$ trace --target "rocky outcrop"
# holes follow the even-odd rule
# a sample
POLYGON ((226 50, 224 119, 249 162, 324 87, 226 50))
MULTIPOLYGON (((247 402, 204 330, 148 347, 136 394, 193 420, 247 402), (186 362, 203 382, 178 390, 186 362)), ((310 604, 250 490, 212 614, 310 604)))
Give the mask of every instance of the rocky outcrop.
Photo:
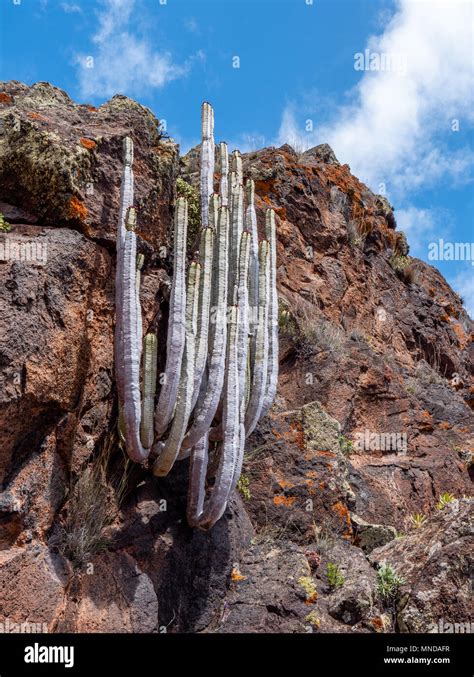
POLYGON ((472 632, 472 579, 474 563, 474 546, 473 499, 454 500, 439 511, 424 525, 411 534, 373 551, 369 559, 375 564, 386 561, 403 574, 405 582, 396 605, 396 621, 398 629, 403 632, 443 632, 443 628, 459 622, 462 632, 472 632))
POLYGON ((178 147, 162 134, 159 123, 148 108, 119 95, 98 108, 75 104, 66 93, 44 82, 28 87, 16 82, 6 84, 0 100, 0 210, 12 228, 0 237, 0 293, 3 309, 0 342, 0 620, 46 623, 50 631, 119 632, 370 632, 422 630, 440 614, 453 621, 468 615, 465 594, 469 573, 466 528, 469 503, 463 499, 437 510, 438 495, 446 491, 458 498, 471 493, 472 432, 470 347, 473 327, 455 293, 436 270, 417 260, 409 261, 409 273, 398 270, 393 257, 407 255, 390 203, 359 182, 325 144, 298 155, 287 145, 244 155, 244 173, 255 180, 259 226, 263 236, 264 209, 271 206, 277 214, 280 315, 280 375, 277 402, 249 439, 240 489, 222 519, 208 534, 187 528, 185 517, 187 461, 179 463, 168 478, 153 479, 147 467, 126 464, 116 436, 117 410, 113 363, 115 235, 119 199, 122 137, 132 136, 135 148, 134 166, 141 252, 145 254, 141 293, 145 328, 153 327, 164 345, 169 287, 171 222, 177 177, 196 185, 199 155, 195 148, 179 160, 178 147), (377 592, 377 565, 385 559, 404 574, 407 581, 396 607, 388 607, 377 592), (101 517, 100 525, 79 527, 73 510, 86 500, 101 517), (345 583, 330 586, 327 565, 337 565, 345 583), (414 512, 429 519, 413 532, 414 512), (441 580, 443 592, 429 593, 441 580))

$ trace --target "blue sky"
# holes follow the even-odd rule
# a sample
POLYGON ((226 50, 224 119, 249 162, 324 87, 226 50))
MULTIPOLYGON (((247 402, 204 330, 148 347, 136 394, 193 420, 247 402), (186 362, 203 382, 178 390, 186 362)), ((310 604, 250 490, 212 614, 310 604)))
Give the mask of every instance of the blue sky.
MULTIPOLYGON (((474 106, 472 53, 473 31, 472 3, 453 0, 115 0, 0 0, 0 79, 31 83, 44 79, 66 90, 75 101, 99 104, 119 92, 134 97, 167 121, 168 131, 186 150, 199 141, 199 104, 208 99, 216 110, 216 138, 244 150, 289 142, 301 149, 329 141, 341 162, 348 162, 353 172, 376 192, 384 192, 394 205, 399 228, 407 232, 412 254, 428 261, 429 245, 441 238, 448 242, 472 242, 474 217, 474 106)), ((473 266, 470 260, 432 261, 465 300, 466 307, 474 314, 473 266)))

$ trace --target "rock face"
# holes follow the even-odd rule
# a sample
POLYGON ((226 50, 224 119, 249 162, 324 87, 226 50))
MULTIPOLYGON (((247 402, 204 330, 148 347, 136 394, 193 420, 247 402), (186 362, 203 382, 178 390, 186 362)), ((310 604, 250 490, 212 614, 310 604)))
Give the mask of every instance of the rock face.
POLYGON ((141 251, 145 254, 141 293, 145 328, 153 325, 164 342, 171 261, 168 255, 177 177, 196 185, 199 157, 198 148, 179 160, 177 146, 164 136, 152 111, 120 95, 98 108, 75 104, 66 93, 44 82, 31 86, 11 81, 0 95, 0 211, 11 225, 10 233, 0 234, 0 295, 3 309, 0 336, 0 622, 46 624, 49 631, 94 632, 344 632, 423 631, 441 618, 450 623, 470 620, 467 598, 470 571, 468 520, 472 502, 457 499, 439 511, 435 505, 444 491, 458 498, 471 494, 472 443, 471 323, 455 293, 436 270, 414 259, 405 270, 406 243, 388 201, 359 182, 325 144, 298 155, 287 145, 244 155, 244 174, 256 181, 258 221, 263 235, 264 208, 272 206, 277 213, 279 290, 281 310, 279 387, 276 403, 249 440, 241 487, 221 521, 207 534, 187 528, 185 517, 187 462, 179 463, 168 478, 154 480, 146 468, 125 463, 116 436, 117 411, 113 365, 115 239, 123 136, 132 135, 135 148, 134 168, 141 251), (407 579, 398 597, 387 602, 378 592, 377 567, 386 560, 407 579), (85 506, 91 506, 92 523, 73 518, 85 506), (343 584, 331 584, 327 565, 336 566, 343 584), (416 512, 428 519, 415 531, 413 516, 416 512))
MULTIPOLYGON (((442 632, 443 626, 456 623, 467 624, 472 620, 472 580, 474 543, 473 500, 462 499, 454 501, 443 508, 425 525, 412 534, 374 550, 370 557, 371 561, 377 564, 387 560, 404 575, 405 581, 401 595, 396 606, 396 621, 399 629, 403 632, 442 632)), ((464 631, 472 632, 472 627, 464 631)))

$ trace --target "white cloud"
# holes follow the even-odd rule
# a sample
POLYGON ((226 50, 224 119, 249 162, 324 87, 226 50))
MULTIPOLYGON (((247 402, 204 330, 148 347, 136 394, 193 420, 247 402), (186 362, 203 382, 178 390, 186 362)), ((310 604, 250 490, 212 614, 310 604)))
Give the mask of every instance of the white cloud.
POLYGON ((395 213, 398 229, 406 233, 410 248, 410 255, 427 260, 429 243, 437 241, 441 238, 445 240, 449 240, 452 230, 453 221, 450 214, 447 210, 437 208, 427 209, 408 206, 407 208, 401 209, 396 209, 395 213))
POLYGON ((455 0, 449 2, 398 0, 397 10, 381 35, 369 38, 367 47, 372 53, 397 55, 406 66, 406 73, 394 70, 364 71, 359 83, 351 93, 351 103, 340 108, 335 119, 319 129, 314 119, 315 131, 307 134, 296 121, 295 106, 288 106, 284 113, 278 139, 309 147, 318 143, 329 142, 341 162, 348 162, 353 172, 374 188, 385 182, 390 196, 401 195, 408 189, 431 184, 447 176, 463 181, 474 157, 471 148, 448 152, 446 146, 454 132, 451 128, 452 120, 457 118, 464 129, 474 121, 474 95, 472 83, 472 4, 455 0))
POLYGON ((449 283, 456 292, 460 294, 464 301, 464 306, 470 317, 474 319, 474 268, 470 262, 453 278, 449 279, 449 283))
POLYGON ((60 6, 66 14, 67 13, 82 13, 82 9, 81 8, 78 4, 66 2, 61 2, 60 6))
POLYGON ((102 7, 98 15, 98 28, 92 39, 96 47, 90 55, 82 55, 75 57, 78 71, 80 95, 84 99, 109 96, 119 93, 137 96, 141 95, 148 90, 163 87, 166 83, 186 75, 189 71, 194 61, 204 59, 202 51, 192 56, 182 65, 176 65, 168 52, 156 50, 146 39, 132 34, 129 30, 129 25, 135 6, 135 0, 101 0, 102 7), (87 67, 87 56, 93 57, 93 67, 87 67))

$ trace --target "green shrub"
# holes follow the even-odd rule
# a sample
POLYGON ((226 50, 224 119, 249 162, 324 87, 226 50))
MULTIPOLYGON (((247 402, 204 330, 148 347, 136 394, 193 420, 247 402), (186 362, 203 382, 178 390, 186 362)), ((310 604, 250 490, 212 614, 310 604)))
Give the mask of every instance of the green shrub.
POLYGON ((400 279, 407 284, 415 284, 418 278, 418 273, 410 257, 406 255, 395 254, 392 255, 389 261, 392 268, 400 279))
POLYGON ((439 497, 436 507, 440 510, 450 503, 455 500, 455 496, 452 494, 448 492, 443 492, 439 497))
POLYGON ((422 527, 425 523, 427 519, 428 518, 424 515, 420 513, 416 513, 412 515, 411 516, 411 522, 414 528, 418 528, 422 527))
POLYGON ((344 456, 350 456, 352 453, 354 449, 354 445, 352 441, 352 440, 343 435, 339 435, 338 438, 339 446, 341 451, 344 456))
POLYGON ((397 571, 388 563, 384 562, 379 567, 377 574, 377 591, 380 597, 384 602, 395 601, 399 596, 401 586, 405 583, 405 579, 397 573, 397 571))
POLYGON ((0 232, 9 232, 11 229, 11 225, 5 220, 4 216, 0 211, 0 232))
POLYGON ((344 585, 345 579, 338 565, 334 563, 330 562, 327 565, 327 569, 326 573, 328 582, 331 589, 336 589, 344 585))
POLYGON ((244 474, 242 474, 239 479, 237 483, 237 488, 245 500, 251 500, 251 493, 249 489, 250 479, 244 474))

